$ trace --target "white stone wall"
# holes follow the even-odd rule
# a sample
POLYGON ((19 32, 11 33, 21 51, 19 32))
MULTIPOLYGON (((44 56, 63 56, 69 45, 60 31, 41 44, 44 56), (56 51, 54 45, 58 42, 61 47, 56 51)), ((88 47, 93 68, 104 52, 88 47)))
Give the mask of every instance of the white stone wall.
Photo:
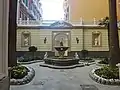
POLYGON ((85 44, 84 48, 89 51, 108 51, 109 50, 108 47, 108 34, 106 29, 85 29, 84 32, 84 46, 85 44), (101 42, 101 46, 97 46, 97 47, 92 46, 92 32, 95 32, 93 31, 97 31, 101 32, 101 36, 102 34, 101 39, 102 39, 101 42))
MULTIPOLYGON (((71 51, 81 51, 83 48, 83 39, 84 41, 84 49, 88 50, 89 51, 107 51, 109 50, 108 45, 108 36, 107 29, 84 29, 84 40, 83 37, 83 29, 62 29, 64 30, 58 29, 20 29, 20 27, 17 31, 17 51, 28 51, 28 47, 21 47, 21 34, 23 31, 27 31, 31 32, 31 45, 33 45, 37 47, 38 49, 38 51, 52 51, 52 31, 70 31, 71 37, 71 51), (93 31, 97 31, 101 32, 101 46, 95 47, 92 46, 92 32, 95 32, 93 31), (45 36, 47 38, 47 42, 48 43, 44 44, 44 40, 45 36), (76 40, 76 36, 79 40, 79 43, 77 44, 76 40)), ((119 34, 119 38, 120 40, 120 36, 119 34)), ((119 33, 120 35, 120 30, 119 33)))
POLYGON ((72 29, 71 32, 71 51, 81 51, 83 48, 83 29, 72 29), (76 36, 79 40, 79 43, 77 44, 76 40, 76 36))
POLYGON ((21 43, 22 39, 21 41, 22 32, 27 31, 29 31, 31 34, 31 46, 36 46, 38 49, 38 51, 51 51, 52 49, 52 39, 51 41, 52 38, 51 33, 52 35, 52 31, 51 30, 47 30, 33 29, 18 29, 17 32, 17 51, 28 51, 28 47, 25 47, 21 46, 21 43), (44 39, 46 36, 47 40, 46 44, 44 44, 44 39))

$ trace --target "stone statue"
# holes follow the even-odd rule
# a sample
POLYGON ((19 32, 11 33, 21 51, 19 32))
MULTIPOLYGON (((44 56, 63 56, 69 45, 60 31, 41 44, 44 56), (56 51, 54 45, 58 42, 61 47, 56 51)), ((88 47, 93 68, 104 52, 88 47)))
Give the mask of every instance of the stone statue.
POLYGON ((75 59, 79 59, 79 57, 76 51, 75 55, 75 59))
POLYGON ((46 44, 47 38, 45 36, 44 40, 44 44, 46 44))
POLYGON ((96 45, 100 45, 99 44, 98 38, 95 38, 94 44, 96 45))
POLYGON ((61 40, 60 42, 60 46, 63 46, 63 42, 61 40))
POLYGON ((48 56, 47 51, 44 56, 44 59, 47 59, 48 56))
POLYGON ((78 45, 79 41, 79 40, 76 36, 76 41, 78 45))
POLYGON ((61 46, 63 46, 63 38, 61 38, 60 45, 61 46))
POLYGON ((27 46, 29 45, 29 41, 27 36, 24 40, 24 45, 27 46))

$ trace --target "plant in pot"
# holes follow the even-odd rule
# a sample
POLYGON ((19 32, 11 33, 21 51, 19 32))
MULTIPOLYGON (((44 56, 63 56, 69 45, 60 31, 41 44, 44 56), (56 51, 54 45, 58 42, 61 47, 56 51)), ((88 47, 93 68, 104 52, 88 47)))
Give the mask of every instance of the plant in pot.
POLYGON ((86 60, 86 58, 88 55, 88 50, 83 50, 81 51, 83 59, 86 60))
POLYGON ((31 46, 30 48, 29 46, 29 51, 32 52, 32 58, 34 61, 35 55, 36 50, 37 52, 37 47, 33 46, 31 46))
POLYGON ((99 62, 97 63, 102 64, 109 64, 109 59, 107 57, 105 58, 99 62))

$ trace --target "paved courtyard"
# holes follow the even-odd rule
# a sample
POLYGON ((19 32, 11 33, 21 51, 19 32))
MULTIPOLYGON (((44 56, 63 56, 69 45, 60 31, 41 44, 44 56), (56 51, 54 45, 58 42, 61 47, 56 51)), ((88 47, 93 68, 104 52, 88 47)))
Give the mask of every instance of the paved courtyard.
POLYGON ((89 77, 89 71, 98 66, 94 65, 82 67, 78 67, 73 69, 53 69, 45 67, 41 67, 40 68, 39 63, 33 63, 35 64, 31 64, 27 65, 35 69, 36 74, 34 78, 31 83, 27 84, 28 85, 12 86, 11 85, 10 90, 120 90, 120 86, 116 86, 102 85, 95 82, 89 77), (89 85, 91 88, 91 89, 87 86, 89 85), (97 89, 92 89, 95 88, 97 89), (82 85, 84 86, 81 86, 82 85))

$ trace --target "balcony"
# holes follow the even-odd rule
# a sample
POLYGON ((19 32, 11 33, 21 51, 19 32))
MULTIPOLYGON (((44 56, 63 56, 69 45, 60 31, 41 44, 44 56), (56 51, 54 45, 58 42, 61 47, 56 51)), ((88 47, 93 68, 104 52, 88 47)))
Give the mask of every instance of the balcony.
MULTIPOLYGON (((39 20, 28 20, 30 19, 26 20, 19 19, 17 22, 17 25, 20 26, 48 26, 57 21, 62 21, 60 20, 41 20, 43 19, 39 20)), ((74 26, 92 26, 97 27, 101 25, 98 25, 99 21, 95 20, 95 19, 94 17, 93 21, 83 21, 82 17, 81 19, 80 17, 80 21, 65 21, 73 25, 74 26)), ((118 27, 120 27, 120 21, 118 21, 117 25, 118 23, 118 27)), ((104 27, 104 26, 103 25, 103 27, 104 27)))
MULTIPOLYGON (((17 21, 17 25, 20 26, 48 26, 57 21, 60 21, 58 20, 21 20, 21 19, 17 21)), ((95 20, 93 21, 88 21, 86 22, 81 19, 79 20, 81 21, 65 21, 69 23, 70 23, 74 26, 99 26, 98 23, 99 22, 95 20)))

